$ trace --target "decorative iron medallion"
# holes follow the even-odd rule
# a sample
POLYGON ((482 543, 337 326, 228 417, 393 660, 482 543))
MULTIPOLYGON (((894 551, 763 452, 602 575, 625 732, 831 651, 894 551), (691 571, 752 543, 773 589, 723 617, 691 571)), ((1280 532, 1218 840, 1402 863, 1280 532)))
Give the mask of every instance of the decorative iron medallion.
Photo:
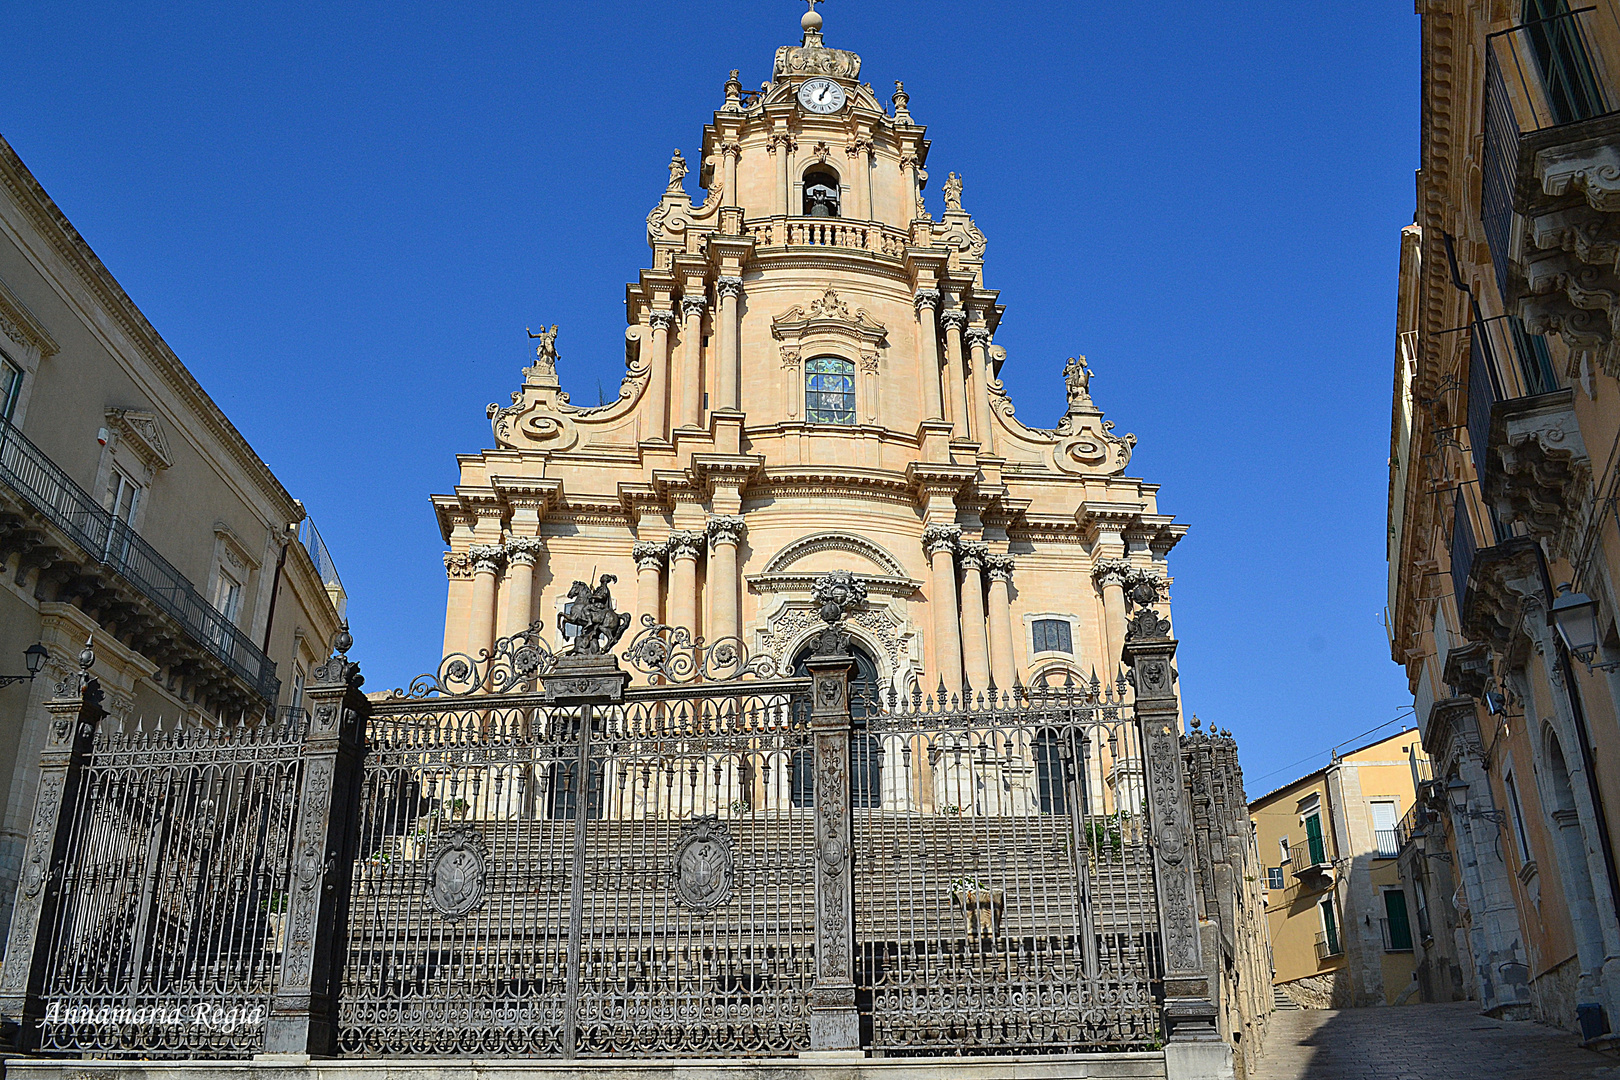
POLYGON ((684 825, 674 850, 672 879, 677 901, 697 911, 710 911, 729 900, 734 881, 734 861, 731 835, 728 828, 715 816, 696 817, 684 825))
POLYGON ((445 835, 439 848, 430 861, 427 876, 429 901, 434 910, 448 920, 457 920, 481 906, 486 894, 487 864, 483 838, 475 829, 463 827, 454 829, 445 835))

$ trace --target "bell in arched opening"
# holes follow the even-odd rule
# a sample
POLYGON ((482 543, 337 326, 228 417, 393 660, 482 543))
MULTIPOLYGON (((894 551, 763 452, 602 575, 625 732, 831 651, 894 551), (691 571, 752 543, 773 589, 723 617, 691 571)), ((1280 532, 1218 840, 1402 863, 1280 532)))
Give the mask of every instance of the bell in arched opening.
POLYGON ((803 212, 804 216, 829 217, 840 217, 840 184, 837 176, 828 171, 814 171, 805 175, 803 183, 803 212))

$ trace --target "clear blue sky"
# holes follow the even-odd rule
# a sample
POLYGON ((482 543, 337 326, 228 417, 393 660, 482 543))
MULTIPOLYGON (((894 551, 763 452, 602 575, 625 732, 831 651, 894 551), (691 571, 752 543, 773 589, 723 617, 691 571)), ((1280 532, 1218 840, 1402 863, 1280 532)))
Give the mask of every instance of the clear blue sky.
MULTIPOLYGON (((623 286, 647 260, 643 219, 663 188, 672 147, 692 160, 730 68, 750 87, 768 77, 775 47, 797 41, 802 4, 781 0, 674 3, 162 4, 2 2, 8 59, 0 72, 0 129, 167 340, 320 525, 349 587, 357 655, 372 687, 400 685, 437 660, 445 586, 430 496, 455 484, 455 454, 490 445, 485 403, 506 400, 529 353, 524 327, 558 323, 564 385, 584 404, 615 392, 623 367, 623 286)), ((1189 710, 1238 734, 1251 794, 1322 764, 1328 747, 1392 718, 1410 702, 1381 625, 1398 232, 1412 217, 1418 131, 1418 21, 1409 3, 891 3, 833 0, 823 6, 828 44, 861 53, 864 78, 886 95, 898 77, 932 140, 930 204, 949 170, 964 175, 966 205, 989 237, 987 284, 1002 291, 1006 383, 1026 423, 1056 422, 1064 357, 1084 352, 1097 372, 1091 390, 1110 418, 1140 438, 1130 472, 1161 484, 1160 506, 1193 530, 1171 556, 1183 695, 1189 710)))

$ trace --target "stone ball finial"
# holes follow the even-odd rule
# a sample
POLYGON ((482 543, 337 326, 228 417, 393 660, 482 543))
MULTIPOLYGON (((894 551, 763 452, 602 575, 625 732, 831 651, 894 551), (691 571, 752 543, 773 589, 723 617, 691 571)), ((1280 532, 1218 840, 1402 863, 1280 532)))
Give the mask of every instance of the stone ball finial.
POLYGON ((801 18, 801 27, 807 33, 816 33, 821 30, 823 23, 823 18, 815 9, 814 5, 821 0, 809 0, 811 7, 801 18))

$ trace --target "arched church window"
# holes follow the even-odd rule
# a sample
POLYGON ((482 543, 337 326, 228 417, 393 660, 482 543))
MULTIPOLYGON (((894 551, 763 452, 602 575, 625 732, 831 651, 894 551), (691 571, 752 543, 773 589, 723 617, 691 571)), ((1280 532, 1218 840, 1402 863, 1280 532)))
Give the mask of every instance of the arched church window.
POLYGON ((851 425, 855 423, 855 392, 854 365, 852 361, 837 356, 819 356, 805 362, 806 396, 806 417, 809 422, 851 425))
POLYGON ((803 212, 804 216, 829 217, 840 217, 840 185, 838 177, 830 172, 817 170, 806 174, 803 180, 803 212))

